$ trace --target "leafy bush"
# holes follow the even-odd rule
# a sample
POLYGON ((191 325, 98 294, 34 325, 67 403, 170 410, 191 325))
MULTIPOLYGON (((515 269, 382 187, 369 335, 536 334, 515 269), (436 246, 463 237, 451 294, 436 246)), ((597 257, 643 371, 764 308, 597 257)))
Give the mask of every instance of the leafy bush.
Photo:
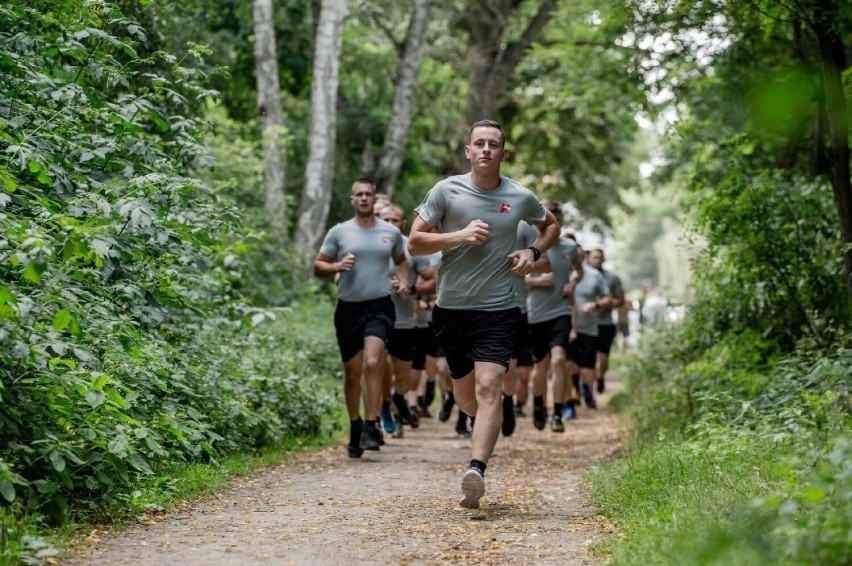
POLYGON ((852 554, 852 460, 849 456, 852 445, 852 349, 839 345, 828 356, 806 351, 772 360, 761 351, 768 347, 761 336, 754 332, 730 333, 706 352, 693 351, 683 336, 693 331, 687 327, 671 327, 648 339, 647 346, 624 365, 628 390, 620 395, 632 418, 634 434, 626 459, 600 467, 593 475, 594 497, 604 513, 617 519, 625 534, 621 541, 613 541, 614 564, 653 563, 839 563, 852 554))
POLYGON ((247 278, 239 244, 243 224, 238 211, 190 174, 210 163, 199 140, 205 125, 193 116, 202 101, 216 94, 204 89, 204 76, 186 65, 204 54, 196 45, 182 61, 160 51, 141 58, 136 48, 146 40, 145 31, 110 2, 68 2, 62 17, 16 4, 0 6, 0 186, 0 218, 3 228, 0 244, 0 346, 0 500, 18 505, 17 509, 62 517, 74 501, 93 508, 118 501, 140 475, 153 476, 179 462, 214 459, 226 451, 267 446, 291 437, 317 434, 330 402, 311 391, 315 379, 328 369, 314 362, 302 337, 283 339, 256 331, 256 326, 275 316, 288 316, 287 310, 269 311, 245 305, 234 282, 247 278))

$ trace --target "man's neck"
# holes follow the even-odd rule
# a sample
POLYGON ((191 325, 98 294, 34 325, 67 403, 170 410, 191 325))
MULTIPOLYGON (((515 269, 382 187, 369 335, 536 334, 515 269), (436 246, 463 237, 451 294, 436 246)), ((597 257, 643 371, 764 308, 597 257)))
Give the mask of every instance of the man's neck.
POLYGON ((375 216, 371 214, 372 215, 366 216, 355 215, 354 219, 356 223, 360 228, 367 229, 373 228, 375 226, 376 222, 375 216))
POLYGON ((471 170, 471 181, 476 187, 482 190, 493 190, 499 187, 501 183, 501 178, 499 172, 486 174, 471 170))

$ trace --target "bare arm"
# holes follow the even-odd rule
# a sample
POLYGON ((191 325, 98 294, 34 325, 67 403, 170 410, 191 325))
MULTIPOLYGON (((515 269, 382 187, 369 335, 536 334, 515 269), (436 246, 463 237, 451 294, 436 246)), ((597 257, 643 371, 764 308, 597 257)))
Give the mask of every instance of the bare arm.
POLYGON ((339 261, 334 261, 334 258, 322 253, 318 253, 315 259, 313 270, 314 274, 319 277, 324 277, 331 276, 344 271, 349 271, 354 267, 355 261, 355 256, 349 252, 339 261))
POLYGON ((473 220, 463 229, 447 233, 438 233, 418 215, 414 221, 409 235, 408 246, 409 253, 413 256, 427 255, 441 251, 448 248, 462 244, 481 245, 488 239, 489 231, 488 225, 480 220, 473 220))
POLYGON ((409 267, 404 253, 393 258, 395 266, 395 270, 394 289, 398 296, 403 299, 407 298, 410 294, 409 284, 408 279, 409 267))
MULTIPOLYGON (((539 249, 542 255, 556 242, 559 236, 559 224, 551 211, 546 211, 546 216, 543 222, 537 226, 539 234, 533 246, 539 249)), ((515 261, 512 272, 522 276, 534 271, 534 252, 528 248, 520 250, 515 250, 507 256, 515 261)))
POLYGON ((414 294, 418 296, 426 296, 434 294, 437 286, 437 269, 433 266, 421 271, 417 280, 414 285, 414 294))

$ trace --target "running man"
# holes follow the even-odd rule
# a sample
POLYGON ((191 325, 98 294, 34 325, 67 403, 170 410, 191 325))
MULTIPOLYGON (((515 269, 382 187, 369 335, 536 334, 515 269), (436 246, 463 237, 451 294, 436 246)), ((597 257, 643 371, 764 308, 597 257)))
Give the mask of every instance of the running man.
POLYGON ((620 308, 624 303, 624 292, 620 278, 615 273, 602 269, 605 258, 604 251, 598 247, 590 251, 588 260, 589 264, 600 272, 608 286, 612 299, 611 304, 607 307, 602 307, 598 313, 598 329, 596 370, 597 392, 602 394, 605 390, 605 377, 608 370, 608 362, 611 349, 616 333, 616 327, 613 318, 613 311, 620 308))
POLYGON ((500 125, 489 119, 473 124, 465 150, 471 169, 467 174, 450 177, 436 183, 418 208, 409 238, 409 250, 413 256, 442 252, 439 276, 437 304, 433 312, 433 328, 446 356, 458 407, 476 419, 472 432, 472 458, 462 480, 462 508, 477 508, 485 491, 484 472, 500 433, 502 414, 502 380, 513 354, 516 331, 522 317, 516 291, 516 279, 532 271, 534 263, 558 238, 559 226, 555 218, 529 189, 500 174, 500 167, 508 152, 500 125), (515 249, 517 226, 521 220, 536 225, 540 235, 533 245, 523 249, 515 249))
POLYGON ((339 275, 337 304, 334 316, 336 334, 345 374, 344 391, 350 423, 349 457, 360 458, 364 450, 379 450, 380 442, 377 424, 381 402, 381 382, 386 362, 386 346, 394 323, 395 313, 391 295, 395 292, 402 298, 407 298, 410 293, 403 235, 397 227, 374 217, 375 187, 372 181, 361 177, 352 185, 350 201, 356 213, 353 218, 332 227, 326 235, 314 262, 314 274, 323 277, 339 275), (365 382, 363 398, 365 419, 360 416, 362 374, 365 382), (396 284, 389 275, 388 266, 391 261, 395 264, 396 284))

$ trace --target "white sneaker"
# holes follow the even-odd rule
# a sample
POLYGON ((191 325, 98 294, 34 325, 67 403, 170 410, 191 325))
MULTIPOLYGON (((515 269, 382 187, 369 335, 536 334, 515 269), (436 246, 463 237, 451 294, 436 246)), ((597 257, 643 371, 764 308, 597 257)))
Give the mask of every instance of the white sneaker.
POLYGON ((462 491, 463 497, 460 503, 461 507, 469 509, 478 509, 480 500, 485 492, 485 486, 483 474, 477 468, 469 468, 464 474, 462 482, 462 491))

